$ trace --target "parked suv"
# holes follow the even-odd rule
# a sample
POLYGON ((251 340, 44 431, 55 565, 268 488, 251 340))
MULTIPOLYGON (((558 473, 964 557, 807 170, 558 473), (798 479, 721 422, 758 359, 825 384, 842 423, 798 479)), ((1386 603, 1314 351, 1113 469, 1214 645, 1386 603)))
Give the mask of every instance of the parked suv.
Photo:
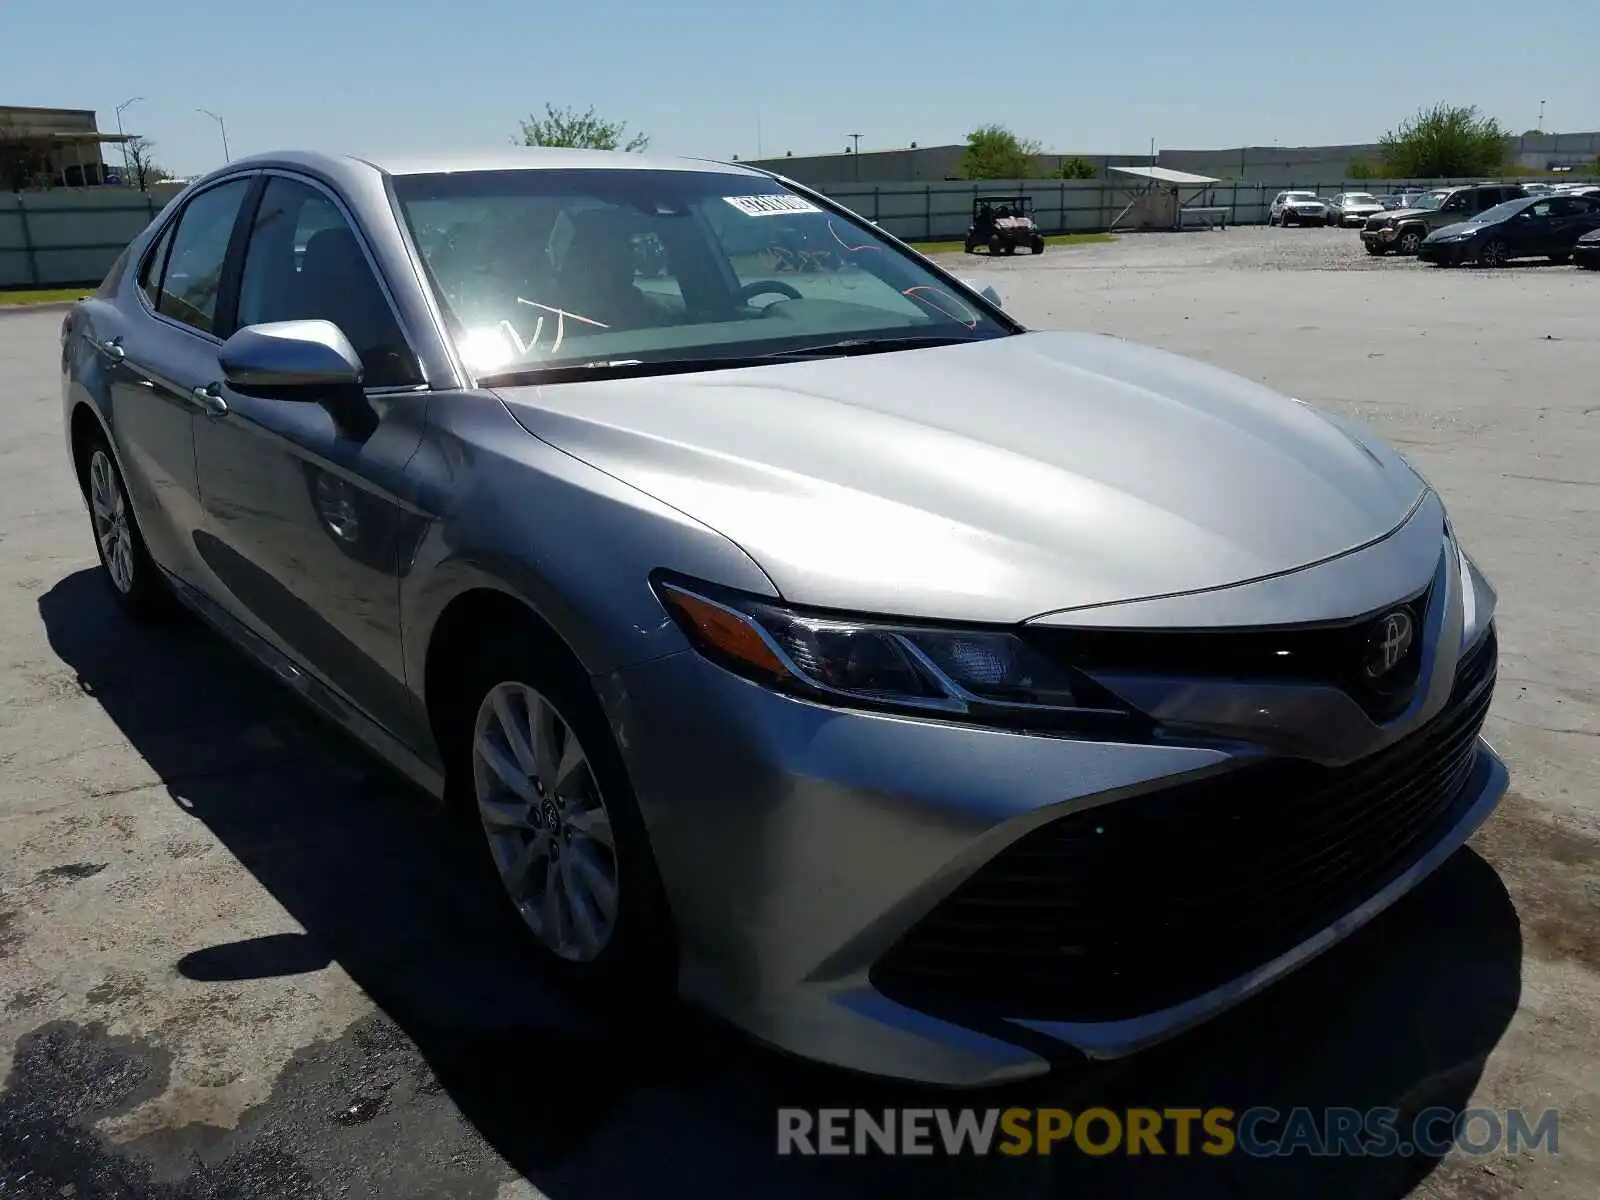
POLYGON ((1279 192, 1269 207, 1269 225, 1282 225, 1286 227, 1291 224, 1314 225, 1326 225, 1328 218, 1328 208, 1326 203, 1312 191, 1290 191, 1279 192))
POLYGON ((1378 214, 1368 219, 1360 235, 1369 254, 1380 255, 1392 252, 1408 255, 1416 255, 1429 233, 1445 226, 1465 221, 1505 201, 1524 197, 1528 194, 1521 186, 1512 184, 1480 184, 1430 190, 1414 200, 1412 207, 1378 214))

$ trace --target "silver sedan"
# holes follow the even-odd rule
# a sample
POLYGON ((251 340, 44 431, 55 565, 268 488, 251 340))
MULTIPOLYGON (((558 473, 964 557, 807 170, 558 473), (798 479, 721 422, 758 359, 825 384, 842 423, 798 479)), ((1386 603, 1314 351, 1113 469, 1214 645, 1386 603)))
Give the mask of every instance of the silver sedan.
POLYGON ((646 1008, 678 995, 789 1051, 862 1071, 958 1085, 1036 1075, 1061 1056, 1117 1057, 1156 1043, 1240 1002, 1369 920, 1452 855, 1499 801, 1507 775, 1479 734, 1495 678, 1494 592, 1454 537, 1440 499, 1400 456, 1359 427, 1216 369, 1109 337, 1024 329, 990 291, 965 283, 824 197, 756 169, 605 153, 507 150, 477 158, 392 162, 293 153, 239 161, 188 186, 60 330, 66 437, 111 592, 133 618, 190 608, 386 761, 453 807, 534 952, 572 986, 646 1008))

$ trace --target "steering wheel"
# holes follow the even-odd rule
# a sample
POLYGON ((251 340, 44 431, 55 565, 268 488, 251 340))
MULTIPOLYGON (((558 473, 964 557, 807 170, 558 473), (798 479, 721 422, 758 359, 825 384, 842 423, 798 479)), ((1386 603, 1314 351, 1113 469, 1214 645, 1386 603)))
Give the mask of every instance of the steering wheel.
POLYGON ((802 293, 787 283, 775 280, 756 280, 742 286, 739 290, 738 298, 747 305, 754 297, 765 294, 776 294, 789 299, 798 300, 802 298, 802 293))

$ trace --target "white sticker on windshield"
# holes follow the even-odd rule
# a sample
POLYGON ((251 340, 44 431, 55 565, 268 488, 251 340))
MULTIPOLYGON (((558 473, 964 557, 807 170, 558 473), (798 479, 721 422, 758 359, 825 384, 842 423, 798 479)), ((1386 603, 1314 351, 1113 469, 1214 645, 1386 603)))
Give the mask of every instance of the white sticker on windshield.
POLYGON ((821 211, 818 207, 800 196, 785 194, 769 194, 765 195, 724 197, 725 201, 740 211, 751 216, 779 215, 821 211))

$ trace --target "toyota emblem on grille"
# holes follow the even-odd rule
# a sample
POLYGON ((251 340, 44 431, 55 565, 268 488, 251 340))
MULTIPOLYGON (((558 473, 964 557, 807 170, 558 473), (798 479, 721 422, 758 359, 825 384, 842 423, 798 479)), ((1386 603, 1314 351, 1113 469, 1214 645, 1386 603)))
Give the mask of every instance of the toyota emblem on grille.
POLYGON ((1414 624, 1410 614, 1402 610, 1397 610, 1384 615, 1374 623, 1366 643, 1365 671, 1369 678, 1379 680, 1395 669, 1405 658, 1411 647, 1414 636, 1414 624))

